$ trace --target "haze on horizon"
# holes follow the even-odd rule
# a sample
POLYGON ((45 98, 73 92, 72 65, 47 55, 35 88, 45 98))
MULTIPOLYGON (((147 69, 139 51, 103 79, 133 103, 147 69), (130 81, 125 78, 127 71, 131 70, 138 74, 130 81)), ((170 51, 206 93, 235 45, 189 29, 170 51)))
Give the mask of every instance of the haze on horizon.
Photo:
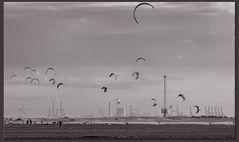
POLYGON ((158 116, 162 115, 160 110, 163 106, 163 74, 168 76, 167 85, 168 105, 178 105, 183 114, 188 114, 188 106, 199 105, 202 111, 198 115, 204 115, 204 106, 223 106, 224 114, 228 116, 234 116, 235 108, 235 22, 235 2, 152 2, 156 9, 145 6, 140 7, 137 12, 139 24, 135 23, 132 13, 134 8, 138 3, 134 2, 51 2, 4 2, 4 117, 18 116, 17 110, 23 103, 27 117, 46 117, 52 101, 56 103, 63 102, 66 106, 66 112, 73 117, 88 115, 99 116, 98 106, 107 109, 111 100, 113 115, 117 106, 115 99, 120 98, 122 102, 121 106, 126 108, 128 114, 130 104, 135 108, 141 107, 141 113, 146 113, 151 116, 155 116, 151 98, 156 98, 158 103, 157 112, 158 116), (22 75, 22 69, 27 66, 35 68, 40 72, 39 78, 41 83, 39 87, 28 85, 23 81, 13 82, 8 79, 13 74, 22 75), (58 90, 46 80, 44 72, 47 67, 55 67, 57 74, 57 81, 65 82, 66 86, 58 90), (135 60, 139 57, 145 57, 148 66, 141 64, 135 64, 135 60), (131 76, 133 71, 140 71, 140 81, 135 81, 131 76), (118 81, 112 80, 108 76, 112 71, 118 75, 118 81), (185 94, 186 100, 183 104, 176 96, 181 93, 185 94), (101 86, 108 86, 108 93, 102 93, 101 86))

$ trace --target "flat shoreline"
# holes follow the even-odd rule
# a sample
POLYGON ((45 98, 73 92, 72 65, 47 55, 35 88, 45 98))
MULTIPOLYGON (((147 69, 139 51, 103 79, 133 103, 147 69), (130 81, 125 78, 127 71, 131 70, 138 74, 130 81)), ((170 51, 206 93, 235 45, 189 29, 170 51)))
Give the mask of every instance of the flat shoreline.
POLYGON ((121 125, 115 124, 110 125, 100 124, 86 124, 88 125, 80 124, 64 124, 60 129, 58 125, 48 124, 49 125, 43 124, 34 124, 30 125, 20 124, 4 124, 4 138, 7 139, 188 139, 192 138, 201 139, 235 139, 235 125, 224 125, 220 124, 214 125, 209 125, 187 124, 181 124, 173 125, 175 124, 156 125, 144 124, 146 125, 138 124, 121 125))

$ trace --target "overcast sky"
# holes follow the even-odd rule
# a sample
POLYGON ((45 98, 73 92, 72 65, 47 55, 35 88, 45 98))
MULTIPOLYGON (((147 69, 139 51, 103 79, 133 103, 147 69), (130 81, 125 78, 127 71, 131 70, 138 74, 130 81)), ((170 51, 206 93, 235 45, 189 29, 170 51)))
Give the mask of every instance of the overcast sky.
POLYGON ((133 9, 138 3, 132 2, 128 3, 124 2, 100 2, 54 3, 4 2, 4 115, 8 117, 13 116, 18 116, 17 110, 23 104, 27 117, 46 117, 52 101, 58 103, 62 101, 66 106, 66 112, 71 116, 93 115, 98 116, 98 106, 106 109, 109 101, 111 101, 113 109, 117 107, 115 99, 120 97, 122 104, 126 109, 126 113, 129 113, 129 104, 136 108, 141 107, 141 113, 146 113, 154 115, 151 98, 156 98, 158 103, 158 116, 163 105, 163 76, 165 73, 168 77, 167 83, 168 105, 178 106, 184 114, 189 114, 188 109, 189 105, 199 105, 203 110, 199 113, 204 115, 204 105, 223 106, 224 114, 234 116, 234 88, 235 40, 234 34, 235 28, 235 20, 234 3, 219 2, 179 3, 175 2, 167 3, 163 2, 151 3, 156 9, 144 5, 137 9, 136 14, 139 24, 133 20, 133 9), (38 70, 40 83, 39 87, 25 83, 23 69, 26 65, 38 70), (55 86, 50 85, 44 73, 47 67, 54 67, 56 71, 56 82, 63 82, 66 86, 57 90, 55 86), (147 65, 140 63, 136 64, 135 60, 140 56, 146 59, 147 65), (140 79, 135 81, 131 74, 135 71, 140 72, 140 79), (185 103, 176 97, 179 93, 183 93, 186 98, 185 103), (118 75, 118 80, 107 77, 112 72, 118 75), (101 86, 108 86, 108 93, 102 93, 101 86), (12 74, 18 75, 18 80, 8 80, 12 74))

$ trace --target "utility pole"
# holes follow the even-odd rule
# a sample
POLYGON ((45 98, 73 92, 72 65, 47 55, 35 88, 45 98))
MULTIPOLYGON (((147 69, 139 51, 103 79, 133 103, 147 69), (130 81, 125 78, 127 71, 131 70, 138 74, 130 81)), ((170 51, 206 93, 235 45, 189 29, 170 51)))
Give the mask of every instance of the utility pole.
POLYGON ((109 104, 109 119, 111 116, 111 102, 107 103, 109 104))
POLYGON ((166 97, 166 80, 167 76, 165 74, 164 76, 164 110, 163 108, 164 117, 166 117, 167 111, 166 97))
POLYGON ((52 104, 52 117, 56 116, 55 115, 54 108, 54 101, 52 104))

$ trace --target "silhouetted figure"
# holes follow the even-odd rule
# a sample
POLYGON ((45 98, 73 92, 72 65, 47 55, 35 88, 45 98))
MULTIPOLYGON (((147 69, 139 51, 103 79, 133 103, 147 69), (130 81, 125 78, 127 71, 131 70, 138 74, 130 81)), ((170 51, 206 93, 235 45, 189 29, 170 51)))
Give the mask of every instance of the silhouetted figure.
POLYGON ((26 124, 29 124, 29 121, 27 120, 26 124))
POLYGON ((30 121, 30 124, 32 124, 32 120, 28 120, 30 121))
POLYGON ((62 128, 63 124, 62 120, 61 122, 60 120, 59 123, 60 128, 62 128))

